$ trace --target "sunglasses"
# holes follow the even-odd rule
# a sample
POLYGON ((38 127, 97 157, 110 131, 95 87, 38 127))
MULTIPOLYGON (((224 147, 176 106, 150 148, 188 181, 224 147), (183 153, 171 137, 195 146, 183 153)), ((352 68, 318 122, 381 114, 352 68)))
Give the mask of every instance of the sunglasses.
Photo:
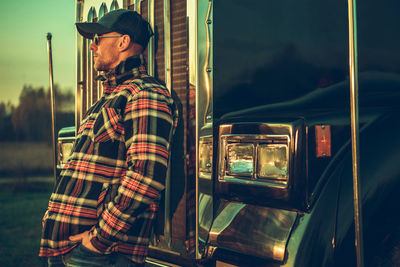
POLYGON ((93 38, 93 42, 97 45, 99 44, 100 38, 111 38, 120 37, 124 35, 112 35, 104 36, 100 36, 97 34, 95 34, 93 38))

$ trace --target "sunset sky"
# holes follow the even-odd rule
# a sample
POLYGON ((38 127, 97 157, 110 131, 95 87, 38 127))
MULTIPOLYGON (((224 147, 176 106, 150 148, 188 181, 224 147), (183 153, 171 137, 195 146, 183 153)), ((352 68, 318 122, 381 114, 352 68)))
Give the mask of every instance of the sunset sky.
POLYGON ((31 85, 35 87, 41 86, 47 88, 49 87, 49 74, 46 32, 51 32, 53 37, 52 40, 54 83, 59 84, 62 89, 72 89, 75 77, 75 30, 74 26, 75 16, 75 0, 37 0, 31 1, 21 0, 5 1, 0 10, 0 26, 2 30, 0 46, 0 102, 10 102, 17 104, 20 93, 24 85, 31 85))

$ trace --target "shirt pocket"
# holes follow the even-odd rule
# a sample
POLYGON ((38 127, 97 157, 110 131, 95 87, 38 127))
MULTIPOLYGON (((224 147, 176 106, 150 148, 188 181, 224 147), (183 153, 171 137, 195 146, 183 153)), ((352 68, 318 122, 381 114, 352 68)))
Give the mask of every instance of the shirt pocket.
POLYGON ((124 129, 122 117, 119 109, 105 107, 105 108, 101 109, 98 115, 93 124, 92 133, 91 137, 94 142, 99 143, 106 142, 110 140, 113 141, 122 141, 124 134, 124 129))

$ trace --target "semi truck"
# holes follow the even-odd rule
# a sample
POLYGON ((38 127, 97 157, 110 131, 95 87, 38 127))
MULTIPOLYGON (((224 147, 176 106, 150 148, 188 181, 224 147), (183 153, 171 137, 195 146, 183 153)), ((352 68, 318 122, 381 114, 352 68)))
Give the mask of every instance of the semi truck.
MULTIPOLYGON (((222 0, 76 0, 76 22, 95 22, 108 12, 123 8, 137 11, 151 24, 154 33, 145 52, 149 73, 165 83, 179 106, 180 119, 173 143, 167 180, 145 266, 400 266, 400 225, 399 221, 400 185, 400 43, 399 22, 400 2, 396 0, 374 1, 300 0, 264 1, 222 0)), ((80 123, 86 111, 102 94, 102 86, 96 79, 90 41, 76 33, 76 92, 75 126, 69 125, 59 131, 57 138, 57 171, 67 162, 80 123)))

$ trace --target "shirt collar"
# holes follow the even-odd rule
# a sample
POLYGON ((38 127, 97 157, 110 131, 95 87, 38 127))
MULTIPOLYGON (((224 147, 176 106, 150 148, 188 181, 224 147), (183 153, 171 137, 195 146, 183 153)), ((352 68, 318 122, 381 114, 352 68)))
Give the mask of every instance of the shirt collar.
POLYGON ((136 55, 128 58, 123 61, 121 61, 119 65, 114 69, 108 72, 104 72, 100 74, 97 78, 97 80, 103 81, 104 94, 108 94, 112 93, 117 86, 121 84, 125 81, 129 79, 139 77, 143 75, 147 75, 146 66, 145 60, 143 54, 139 55, 136 55))

